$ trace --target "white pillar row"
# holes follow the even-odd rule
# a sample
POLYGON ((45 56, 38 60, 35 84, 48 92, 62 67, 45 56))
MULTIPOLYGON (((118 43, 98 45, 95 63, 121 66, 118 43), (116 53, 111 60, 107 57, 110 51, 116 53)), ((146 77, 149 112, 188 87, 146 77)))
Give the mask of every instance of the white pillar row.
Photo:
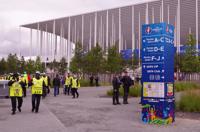
POLYGON ((33 50, 32 43, 32 29, 30 29, 30 59, 32 56, 32 48, 33 50))
POLYGON ((68 71, 69 73, 70 60, 71 58, 70 59, 71 53, 71 46, 70 37, 71 37, 70 33, 71 29, 70 30, 71 24, 71 19, 69 16, 68 27, 68 36, 67 49, 67 59, 68 67, 68 71))
POLYGON ((111 29, 112 33, 111 31, 112 35, 111 36, 111 41, 110 45, 111 47, 114 43, 114 34, 113 29, 114 29, 113 25, 114 21, 114 17, 112 13, 112 17, 111 21, 112 25, 111 27, 112 31, 111 29))
POLYGON ((149 5, 150 4, 146 3, 146 13, 145 17, 146 15, 145 19, 146 17, 145 22, 147 24, 149 24, 149 5))
POLYGON ((104 45, 105 39, 104 34, 105 36, 105 30, 104 32, 105 28, 104 30, 104 23, 103 25, 102 34, 103 38, 102 49, 104 49, 104 45))
POLYGON ((94 47, 96 47, 97 39, 97 12, 95 12, 95 18, 94 31, 94 47))
POLYGON ((152 23, 155 23, 155 12, 154 14, 155 10, 153 6, 152 9, 152 23))
POLYGON ((132 6, 132 50, 136 49, 135 48, 135 31, 134 24, 135 26, 134 19, 135 14, 134 11, 134 6, 132 6))
POLYGON ((90 33, 89 44, 89 50, 88 51, 92 50, 91 49, 92 37, 92 25, 91 16, 90 18, 90 31, 89 35, 90 33))
POLYGON ((75 18, 74 23, 74 42, 76 45, 77 39, 77 22, 75 18))
POLYGON ((162 22, 162 4, 160 7, 160 22, 162 22))
POLYGON ((174 27, 175 25, 174 32, 174 45, 177 49, 177 16, 175 16, 175 23, 174 27))
POLYGON ((177 14, 177 52, 180 53, 180 0, 178 0, 177 14))
POLYGON ((121 8, 119 8, 119 53, 120 53, 122 45, 122 41, 121 36, 122 36, 121 29, 121 8))
MULTIPOLYGON (((198 42, 199 40, 198 33, 199 35, 198 28, 199 30, 198 26, 199 28, 198 23, 198 10, 199 12, 198 5, 198 0, 196 0, 196 50, 198 53, 198 42)), ((198 54, 197 53, 197 55, 198 55, 198 54)))
POLYGON ((46 23, 46 28, 45 37, 46 41, 45 42, 45 61, 46 63, 46 58, 47 60, 49 46, 48 41, 48 28, 46 23))
POLYGON ((103 16, 101 16, 100 31, 100 42, 99 42, 102 46, 103 42, 103 16))
POLYGON ((43 42, 43 32, 44 31, 40 30, 40 54, 39 54, 41 58, 42 54, 43 42))
POLYGON ((54 46, 53 51, 53 59, 55 59, 55 55, 56 43, 56 37, 55 32, 56 28, 55 30, 56 26, 55 27, 56 22, 55 19, 53 22, 53 48, 54 46))
POLYGON ((139 58, 139 67, 141 65, 140 60, 140 56, 141 42, 141 15, 139 11, 139 31, 138 35, 139 33, 138 44, 139 56, 138 60, 139 58))
POLYGON ((169 25, 170 23, 170 7, 168 3, 167 8, 167 15, 168 13, 167 19, 169 25))
POLYGON ((37 41, 37 45, 36 43, 37 46, 35 46, 39 48, 38 49, 36 52, 36 55, 39 56, 39 49, 40 51, 39 47, 40 49, 39 42, 39 31, 40 25, 41 24, 37 23, 37 39, 36 37, 37 41))
POLYGON ((82 34, 81 39, 82 39, 81 42, 82 43, 82 47, 83 49, 84 37, 84 15, 82 15, 82 32, 81 36, 82 34))
POLYGON ((109 44, 108 39, 109 39, 108 32, 109 28, 108 30, 109 26, 108 25, 109 18, 108 13, 108 9, 106 12, 106 44, 104 48, 107 53, 108 42, 109 44))
POLYGON ((161 22, 164 22, 164 2, 165 1, 161 0, 161 10, 162 14, 161 18, 161 22))
POLYGON ((60 60, 63 54, 62 53, 62 36, 63 38, 62 34, 63 36, 62 31, 62 24, 61 22, 60 31, 60 38, 59 36, 60 40, 59 51, 59 56, 60 60))

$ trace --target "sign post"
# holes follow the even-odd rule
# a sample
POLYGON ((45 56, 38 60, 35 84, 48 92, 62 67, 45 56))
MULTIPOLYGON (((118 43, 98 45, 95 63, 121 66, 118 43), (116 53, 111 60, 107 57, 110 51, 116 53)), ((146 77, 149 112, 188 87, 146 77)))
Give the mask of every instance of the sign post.
POLYGON ((142 47, 141 51, 142 57, 142 94, 141 98, 142 108, 142 121, 146 123, 153 124, 169 124, 175 121, 175 109, 174 86, 174 51, 175 53, 174 44, 174 26, 164 23, 159 23, 157 24, 148 24, 142 26, 142 47))

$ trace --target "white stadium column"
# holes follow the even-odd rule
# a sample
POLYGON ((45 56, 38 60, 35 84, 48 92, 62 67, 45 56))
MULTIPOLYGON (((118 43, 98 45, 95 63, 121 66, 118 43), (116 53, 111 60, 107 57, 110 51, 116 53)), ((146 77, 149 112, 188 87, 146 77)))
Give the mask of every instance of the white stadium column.
MULTIPOLYGON (((198 26, 199 28, 198 23, 198 10, 199 12, 198 5, 198 0, 196 0, 196 48, 197 52, 199 51, 198 48, 198 42, 199 40, 198 33, 199 35, 198 28, 199 30, 198 26)), ((197 54, 197 55, 198 55, 199 54, 197 54)))
POLYGON ((122 36, 121 29, 121 8, 119 8, 119 53, 120 53, 122 45, 122 41, 121 36, 122 36))
POLYGON ((97 39, 97 12, 95 12, 95 18, 94 31, 94 47, 96 47, 97 39))
POLYGON ((135 31, 134 24, 135 26, 134 19, 134 15, 135 17, 134 10, 134 6, 132 6, 132 50, 135 50, 135 31))
POLYGON ((149 5, 150 4, 146 3, 146 8, 145 21, 146 24, 149 24, 149 5))
POLYGON ((141 65, 140 62, 140 56, 141 42, 141 15, 139 11, 139 33, 138 33, 139 35, 138 42, 139 40, 138 44, 139 56, 138 60, 139 58, 139 67, 141 65))
POLYGON ((83 40, 81 40, 82 46, 83 49, 84 37, 84 15, 82 15, 82 34, 80 35, 82 35, 81 39, 83 40))
POLYGON ((30 59, 32 56, 32 29, 30 29, 30 59))
POLYGON ((109 19, 108 14, 108 9, 106 12, 106 45, 104 49, 105 49, 107 53, 108 41, 109 38, 107 37, 109 37, 108 32, 109 28, 108 30, 109 27, 108 26, 109 22, 108 24, 109 19))

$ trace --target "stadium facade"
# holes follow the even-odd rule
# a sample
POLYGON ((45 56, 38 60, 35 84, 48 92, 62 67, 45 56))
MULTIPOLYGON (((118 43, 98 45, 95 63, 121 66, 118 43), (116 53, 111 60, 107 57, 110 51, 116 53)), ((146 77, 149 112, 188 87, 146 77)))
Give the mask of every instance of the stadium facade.
POLYGON ((165 22, 171 24, 175 26, 175 39, 174 43, 177 48, 177 52, 180 53, 181 51, 181 45, 186 43, 187 37, 189 33, 193 34, 196 39, 196 47, 198 50, 199 33, 200 25, 200 0, 153 0, 149 2, 131 5, 88 13, 60 18, 23 25, 21 27, 30 28, 30 46, 32 50, 33 44, 33 39, 35 39, 38 50, 33 55, 39 55, 46 58, 57 58, 66 57, 69 63, 72 56, 73 48, 75 42, 81 42, 83 48, 86 52, 92 48, 96 46, 97 42, 105 51, 114 44, 117 44, 119 51, 126 49, 131 49, 133 50, 141 48, 141 26, 144 24, 165 22), (34 34, 36 34, 34 38, 34 34))

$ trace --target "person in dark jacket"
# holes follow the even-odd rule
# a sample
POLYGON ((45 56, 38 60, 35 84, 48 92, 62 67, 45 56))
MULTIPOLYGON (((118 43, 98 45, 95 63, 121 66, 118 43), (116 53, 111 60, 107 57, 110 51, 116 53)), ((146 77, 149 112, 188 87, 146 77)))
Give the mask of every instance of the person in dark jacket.
POLYGON ((55 78, 53 80, 54 92, 54 96, 58 95, 58 93, 60 85, 60 79, 58 73, 55 78))
POLYGON ((112 81, 113 89, 113 105, 120 104, 119 99, 119 90, 121 83, 121 82, 118 75, 116 74, 115 74, 112 81))
POLYGON ((97 88, 99 85, 99 78, 97 74, 95 77, 95 84, 97 88))
POLYGON ((124 93, 123 100, 123 104, 128 104, 128 99, 129 91, 130 87, 133 83, 132 79, 130 77, 130 75, 129 77, 127 70, 126 72, 125 70, 124 75, 121 79, 121 81, 123 85, 124 93))
POLYGON ((92 74, 89 79, 90 79, 90 86, 94 86, 93 85, 94 76, 92 74))

